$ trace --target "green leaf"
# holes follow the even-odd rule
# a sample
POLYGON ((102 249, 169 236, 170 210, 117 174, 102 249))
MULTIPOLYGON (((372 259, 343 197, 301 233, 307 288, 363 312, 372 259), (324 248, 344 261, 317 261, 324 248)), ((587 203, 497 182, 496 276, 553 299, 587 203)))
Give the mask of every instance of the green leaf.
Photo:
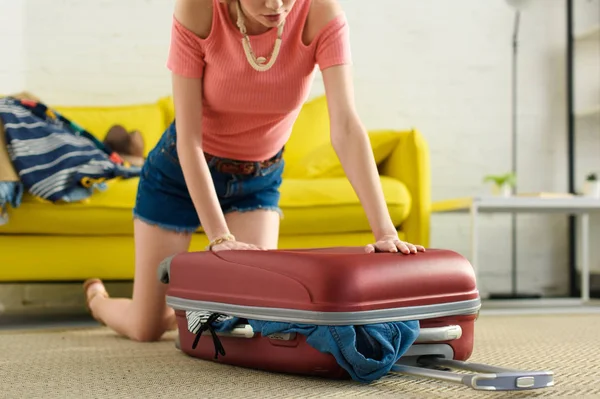
POLYGON ((501 175, 488 175, 484 176, 484 183, 491 182, 492 182, 498 186, 509 185, 512 187, 516 184, 516 176, 512 173, 511 172, 501 175))

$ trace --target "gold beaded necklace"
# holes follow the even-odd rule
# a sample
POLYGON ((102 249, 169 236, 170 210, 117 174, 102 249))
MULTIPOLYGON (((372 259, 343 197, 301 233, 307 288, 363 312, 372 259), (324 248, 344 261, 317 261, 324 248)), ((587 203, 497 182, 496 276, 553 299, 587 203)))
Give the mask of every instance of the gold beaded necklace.
POLYGON ((264 57, 257 57, 253 51, 247 32, 245 25, 244 18, 239 1, 240 0, 236 0, 237 14, 237 25, 241 33, 243 34, 242 43, 246 57, 249 63, 256 71, 263 72, 269 70, 274 64, 279 54, 282 40, 282 35, 285 23, 285 19, 278 27, 277 36, 269 62, 265 64, 266 60, 264 57))

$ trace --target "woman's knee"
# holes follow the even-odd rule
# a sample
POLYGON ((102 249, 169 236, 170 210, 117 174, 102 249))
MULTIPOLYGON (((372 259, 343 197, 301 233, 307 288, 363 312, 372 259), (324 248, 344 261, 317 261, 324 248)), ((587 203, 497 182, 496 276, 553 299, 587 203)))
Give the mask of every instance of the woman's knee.
POLYGON ((166 331, 165 329, 161 328, 150 328, 143 326, 137 326, 130 332, 129 336, 132 340, 143 343, 154 342, 160 340, 166 331))
POLYGON ((131 325, 131 330, 128 335, 133 340, 139 342, 155 342, 161 339, 166 332, 173 329, 173 318, 166 314, 162 320, 150 321, 144 322, 144 320, 137 320, 131 325))

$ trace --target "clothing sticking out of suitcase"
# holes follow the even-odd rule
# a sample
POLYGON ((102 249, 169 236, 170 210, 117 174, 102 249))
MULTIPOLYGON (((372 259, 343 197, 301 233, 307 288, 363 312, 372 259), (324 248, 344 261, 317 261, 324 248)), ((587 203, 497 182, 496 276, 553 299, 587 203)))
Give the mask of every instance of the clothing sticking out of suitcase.
POLYGON ((183 253, 164 260, 159 268, 159 279, 168 286, 167 304, 175 309, 178 322, 178 348, 190 356, 237 366, 276 372, 336 378, 350 378, 362 382, 374 381, 390 373, 409 375, 460 383, 479 390, 524 390, 553 386, 553 373, 549 371, 519 371, 466 362, 473 352, 474 326, 481 304, 472 267, 465 258, 451 251, 430 249, 419 254, 382 253, 366 254, 360 246, 318 249, 259 251, 232 251, 183 253), (473 373, 456 372, 452 368, 473 373))

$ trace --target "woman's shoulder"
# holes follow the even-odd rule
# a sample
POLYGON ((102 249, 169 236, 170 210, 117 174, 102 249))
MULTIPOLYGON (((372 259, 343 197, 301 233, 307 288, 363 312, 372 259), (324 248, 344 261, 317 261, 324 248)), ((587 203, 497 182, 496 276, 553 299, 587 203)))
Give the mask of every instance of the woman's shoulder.
POLYGON ((304 35, 304 43, 311 43, 319 34, 322 30, 334 20, 342 15, 343 15, 343 10, 338 0, 312 0, 310 6, 307 17, 304 35))
POLYGON ((211 31, 213 15, 214 0, 176 0, 175 3, 174 17, 179 23, 202 39, 204 39, 208 37, 211 31))

